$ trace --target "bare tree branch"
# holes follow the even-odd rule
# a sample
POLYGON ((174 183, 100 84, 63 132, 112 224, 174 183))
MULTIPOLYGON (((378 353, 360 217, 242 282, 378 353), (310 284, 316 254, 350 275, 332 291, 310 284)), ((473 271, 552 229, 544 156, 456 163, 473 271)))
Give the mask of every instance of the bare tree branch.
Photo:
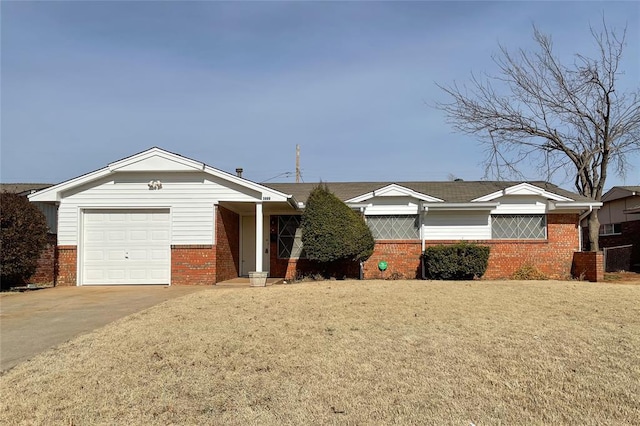
MULTIPOLYGON (((520 49, 513 53, 500 44, 499 53, 492 58, 499 69, 498 75, 478 77, 472 74, 468 84, 437 85, 452 98, 450 102, 435 105, 446 113, 450 123, 457 132, 478 136, 484 146, 486 175, 493 175, 500 179, 507 176, 522 176, 521 165, 535 165, 546 172, 546 179, 551 180, 554 174, 563 171, 569 176, 573 176, 575 188, 582 195, 600 202, 610 167, 619 175, 624 175, 629 166, 627 159, 629 154, 640 151, 640 88, 625 92, 616 90, 626 38, 626 29, 619 33, 608 28, 604 19, 600 28, 589 27, 596 49, 594 57, 576 53, 573 63, 566 65, 555 56, 551 37, 533 27, 533 39, 537 47, 535 51, 520 49)), ((595 211, 589 219, 591 249, 598 250, 598 219, 595 211)))

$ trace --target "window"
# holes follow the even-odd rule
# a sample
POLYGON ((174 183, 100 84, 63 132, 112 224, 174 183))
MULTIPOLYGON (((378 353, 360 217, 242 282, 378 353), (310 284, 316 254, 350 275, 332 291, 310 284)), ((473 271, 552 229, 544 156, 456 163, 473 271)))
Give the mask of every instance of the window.
POLYGON ((545 215, 491 215, 492 239, 546 239, 546 219, 545 215))
POLYGON ((277 242, 278 258, 305 258, 306 256, 303 250, 301 235, 301 216, 297 215, 282 215, 278 217, 278 238, 277 242))
POLYGON ((621 234, 621 225, 620 223, 616 223, 614 224, 604 224, 600 225, 599 231, 599 235, 601 236, 612 235, 616 235, 621 234))
POLYGON ((419 221, 417 215, 384 215, 382 216, 367 216, 366 220, 369 227, 375 240, 398 240, 419 239, 419 221))

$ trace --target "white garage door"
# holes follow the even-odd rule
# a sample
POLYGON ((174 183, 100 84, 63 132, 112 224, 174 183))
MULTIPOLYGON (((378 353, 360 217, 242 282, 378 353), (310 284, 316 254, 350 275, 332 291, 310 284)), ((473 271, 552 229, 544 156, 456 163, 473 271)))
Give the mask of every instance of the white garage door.
POLYGON ((85 211, 83 221, 84 230, 81 278, 83 285, 148 284, 170 284, 170 231, 169 210, 95 210, 85 211))

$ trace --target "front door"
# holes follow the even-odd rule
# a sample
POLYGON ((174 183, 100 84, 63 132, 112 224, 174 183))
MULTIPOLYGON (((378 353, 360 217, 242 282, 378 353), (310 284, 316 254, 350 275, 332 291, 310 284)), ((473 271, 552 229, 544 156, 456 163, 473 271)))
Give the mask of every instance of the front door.
POLYGON ((241 229, 242 240, 241 243, 241 275, 248 276, 249 272, 256 270, 256 261, 255 250, 256 246, 255 241, 255 216, 242 216, 241 219, 242 224, 241 229))

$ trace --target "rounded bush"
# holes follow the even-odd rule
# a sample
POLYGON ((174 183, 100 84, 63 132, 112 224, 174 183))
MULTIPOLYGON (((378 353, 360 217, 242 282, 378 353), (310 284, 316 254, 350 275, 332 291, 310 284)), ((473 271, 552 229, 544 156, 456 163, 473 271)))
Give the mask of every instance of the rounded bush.
POLYGON ((375 242, 370 230, 361 216, 350 208, 338 198, 324 185, 320 184, 310 194, 302 218, 302 240, 305 253, 310 260, 325 263, 347 260, 352 261, 363 261, 370 257, 373 252, 375 242))

